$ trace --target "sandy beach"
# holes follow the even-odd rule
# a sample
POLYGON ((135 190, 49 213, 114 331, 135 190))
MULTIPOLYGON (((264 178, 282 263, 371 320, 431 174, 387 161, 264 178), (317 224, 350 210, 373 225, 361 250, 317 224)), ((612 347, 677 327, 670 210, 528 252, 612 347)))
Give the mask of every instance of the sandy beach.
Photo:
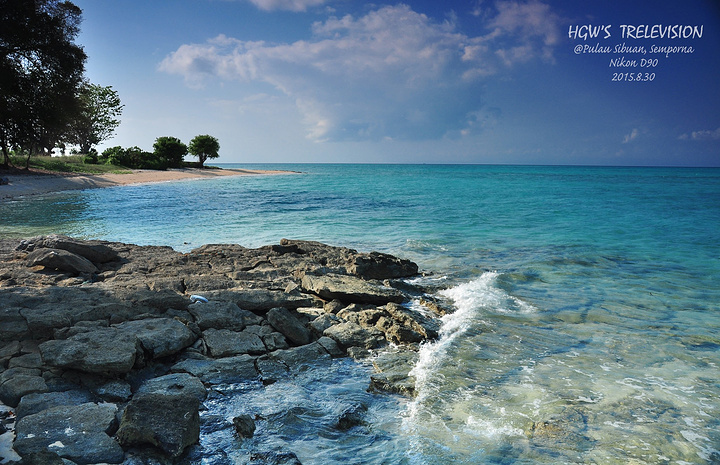
POLYGON ((0 185, 0 199, 10 199, 25 196, 30 196, 72 190, 110 187, 130 184, 151 183, 188 179, 208 179, 223 176, 263 175, 288 173, 284 171, 236 169, 207 169, 186 168, 182 169, 171 169, 166 171, 150 170, 132 170, 132 173, 122 174, 104 174, 100 175, 82 174, 46 173, 34 172, 20 174, 16 173, 4 174, 0 172, 1 176, 9 180, 8 184, 0 185))

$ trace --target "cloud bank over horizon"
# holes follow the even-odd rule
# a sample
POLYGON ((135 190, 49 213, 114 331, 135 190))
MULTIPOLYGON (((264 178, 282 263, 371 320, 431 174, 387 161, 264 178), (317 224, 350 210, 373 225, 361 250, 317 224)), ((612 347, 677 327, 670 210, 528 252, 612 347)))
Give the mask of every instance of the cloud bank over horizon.
MULTIPOLYGON (((442 22, 433 20, 403 4, 382 7, 357 16, 331 17, 313 24, 311 39, 285 43, 269 43, 262 41, 246 41, 221 34, 202 43, 181 45, 158 65, 160 71, 183 76, 187 85, 194 88, 232 82, 259 82, 269 85, 292 101, 302 116, 308 138, 315 141, 402 140, 418 140, 460 137, 480 132, 490 119, 482 99, 486 79, 533 60, 552 63, 554 50, 561 36, 561 19, 546 5, 538 1, 522 3, 500 1, 491 9, 475 10, 473 18, 480 23, 483 34, 474 36, 463 33, 451 14, 442 22)), ((260 8, 290 9, 322 4, 321 0, 252 0, 260 8)))

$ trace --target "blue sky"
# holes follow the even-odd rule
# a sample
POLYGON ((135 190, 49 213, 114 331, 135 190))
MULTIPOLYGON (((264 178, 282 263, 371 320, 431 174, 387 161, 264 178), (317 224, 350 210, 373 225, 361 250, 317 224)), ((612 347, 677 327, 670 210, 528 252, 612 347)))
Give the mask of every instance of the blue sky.
POLYGON ((78 39, 88 53, 87 74, 91 82, 116 89, 125 107, 116 136, 99 147, 136 145, 150 151, 157 136, 175 136, 187 142, 197 134, 212 134, 220 140, 220 163, 269 162, 468 163, 720 166, 720 6, 713 0, 666 2, 631 0, 508 0, 432 0, 380 3, 342 0, 74 0, 83 11, 82 31, 78 39), (608 26, 595 37, 570 36, 571 28, 585 33, 583 26, 608 26), (703 35, 685 38, 667 36, 701 27, 703 35), (673 53, 653 53, 652 47, 675 47, 673 53), (631 35, 624 26, 640 27, 631 35))

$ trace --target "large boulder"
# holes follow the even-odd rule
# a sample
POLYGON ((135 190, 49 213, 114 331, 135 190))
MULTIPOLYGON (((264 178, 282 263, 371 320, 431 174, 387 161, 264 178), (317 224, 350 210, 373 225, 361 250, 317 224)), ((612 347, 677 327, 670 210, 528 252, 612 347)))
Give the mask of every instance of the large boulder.
POLYGON ((349 273, 359 276, 365 279, 374 279, 378 280, 404 278, 414 276, 418 274, 418 266, 414 262, 378 252, 371 252, 366 254, 357 254, 351 259, 347 269, 349 273))
POLYGON ((48 248, 64 250, 81 256, 94 263, 103 263, 115 260, 118 256, 117 252, 107 245, 99 241, 82 241, 67 236, 59 235, 50 235, 46 236, 41 236, 21 241, 16 250, 25 250, 29 252, 42 248, 48 248))
POLYGON ((14 449, 22 456, 44 451, 50 451, 77 464, 119 463, 123 461, 124 453, 121 447, 111 436, 115 424, 117 407, 112 404, 83 403, 79 405, 54 407, 24 417, 17 422, 14 449))
POLYGON ((333 274, 317 276, 306 274, 302 279, 302 287, 306 292, 314 294, 324 299, 329 300, 337 299, 344 302, 351 302, 364 304, 383 305, 391 302, 400 303, 407 299, 402 292, 376 282, 367 281, 358 277, 333 274))
POLYGON ((26 263, 28 267, 41 266, 48 268, 68 272, 77 275, 83 273, 94 273, 98 272, 97 267, 89 260, 79 255, 60 249, 55 249, 43 248, 35 250, 29 254, 26 259, 26 263))
POLYGON ((295 345, 302 345, 310 343, 312 339, 312 335, 309 329, 295 316, 288 310, 282 307, 278 307, 269 310, 266 316, 267 319, 274 328, 283 335, 295 345))
POLYGON ((157 393, 149 393, 135 396, 127 406, 123 414, 117 434, 118 441, 125 446, 135 446, 150 445, 158 448, 171 457, 176 457, 182 454, 185 448, 199 441, 200 426, 199 413, 200 403, 196 396, 184 394, 176 395, 169 395, 157 393))
POLYGON ((128 373, 133 367, 140 347, 138 339, 134 336, 128 337, 128 333, 114 328, 103 328, 77 334, 65 340, 52 340, 42 343, 39 347, 42 358, 47 365, 61 368, 72 369, 92 373, 111 375, 128 373))

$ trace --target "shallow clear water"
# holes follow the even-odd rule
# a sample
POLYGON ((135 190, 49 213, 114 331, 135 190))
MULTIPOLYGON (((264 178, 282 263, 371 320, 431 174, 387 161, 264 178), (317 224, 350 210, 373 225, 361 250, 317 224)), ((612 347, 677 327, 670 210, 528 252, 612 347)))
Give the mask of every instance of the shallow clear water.
POLYGON ((72 192, 0 204, 0 236, 24 236, 52 232, 146 244, 165 244, 185 251, 205 243, 233 242, 252 247, 278 242, 283 237, 315 240, 367 250, 380 250, 413 259, 434 275, 425 278, 446 289, 441 294, 455 303, 457 311, 445 319, 441 340, 423 347, 416 371, 418 398, 412 400, 366 394, 368 368, 338 361, 314 382, 303 374, 275 387, 246 386, 230 389, 208 415, 233 416, 251 411, 263 416, 255 440, 240 444, 224 430, 203 436, 207 463, 213 463, 213 450, 226 450, 237 464, 246 462, 252 450, 285 448, 296 453, 304 464, 336 462, 361 463, 719 463, 720 454, 720 169, 401 165, 271 165, 273 169, 291 169, 302 174, 223 178, 72 192), (368 405, 367 423, 342 435, 329 427, 338 410, 356 402, 368 405), (287 405, 295 422, 279 413, 287 405))

